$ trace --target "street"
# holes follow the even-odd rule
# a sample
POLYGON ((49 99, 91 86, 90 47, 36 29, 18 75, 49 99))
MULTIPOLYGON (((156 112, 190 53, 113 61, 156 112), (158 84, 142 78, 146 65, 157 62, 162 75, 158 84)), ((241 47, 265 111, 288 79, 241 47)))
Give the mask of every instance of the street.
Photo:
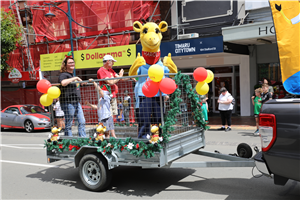
MULTIPOLYGON (((252 168, 247 167, 243 168, 204 168, 194 169, 190 168, 184 169, 143 169, 136 167, 119 167, 113 170, 113 179, 110 188, 104 192, 93 192, 86 190, 79 177, 78 169, 74 168, 72 162, 60 161, 48 164, 46 160, 46 152, 42 145, 50 132, 46 131, 27 133, 23 130, 4 130, 1 134, 1 178, 2 184, 1 199, 133 199, 142 198, 163 199, 273 199, 300 199, 300 186, 299 182, 289 180, 285 186, 278 186, 273 184, 273 180, 265 177, 255 178, 252 175, 252 168)), ((225 154, 236 153, 236 148, 239 143, 246 143, 253 147, 256 145, 260 150, 260 137, 254 136, 252 130, 233 130, 229 132, 211 130, 205 131, 206 141, 205 151, 218 151, 225 154)), ((214 160, 211 158, 201 157, 196 155, 191 154, 177 161, 195 161, 214 160)), ((253 169, 254 176, 258 176, 261 174, 255 169, 253 169)))

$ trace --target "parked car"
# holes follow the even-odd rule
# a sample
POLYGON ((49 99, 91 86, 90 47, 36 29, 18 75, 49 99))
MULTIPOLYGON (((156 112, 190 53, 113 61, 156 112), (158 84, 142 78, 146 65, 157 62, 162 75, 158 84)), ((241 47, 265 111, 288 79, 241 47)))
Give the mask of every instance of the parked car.
POLYGON ((50 119, 50 115, 47 111, 40 107, 35 105, 13 105, 6 108, 1 111, 1 131, 5 128, 17 128, 24 129, 24 127, 27 132, 31 132, 34 130, 50 129, 51 125, 50 119))
POLYGON ((257 169, 264 175, 274 178, 274 184, 279 185, 285 185, 289 179, 300 181, 300 98, 294 98, 292 99, 275 99, 265 102, 261 108, 261 112, 259 115, 259 132, 261 136, 262 147, 262 151, 256 154, 254 158, 257 169))

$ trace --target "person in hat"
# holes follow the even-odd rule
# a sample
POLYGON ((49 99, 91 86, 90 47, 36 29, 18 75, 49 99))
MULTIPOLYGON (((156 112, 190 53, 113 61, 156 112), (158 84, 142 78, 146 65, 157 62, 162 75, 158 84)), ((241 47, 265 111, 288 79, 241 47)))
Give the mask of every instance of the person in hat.
MULTIPOLYGON (((103 57, 103 67, 100 67, 98 71, 97 72, 97 79, 106 79, 119 77, 123 77, 124 71, 125 70, 121 69, 118 75, 112 68, 114 64, 114 62, 118 62, 110 55, 108 54, 103 57)), ((111 105, 112 115, 118 115, 117 97, 118 89, 117 83, 120 81, 125 81, 130 79, 128 78, 126 79, 119 79, 100 81, 99 84, 101 89, 109 92, 112 98, 111 101, 111 105)), ((112 135, 114 135, 114 130, 112 130, 112 135)), ((131 79, 135 81, 137 80, 133 79, 131 79)))
POLYGON ((221 93, 218 99, 219 106, 218 108, 220 112, 221 116, 222 123, 222 127, 217 130, 225 130, 226 132, 231 130, 231 118, 233 107, 232 101, 233 99, 232 95, 229 93, 225 87, 223 87, 220 89, 220 93, 221 93), (225 128, 226 120, 228 126, 229 127, 225 128))
MULTIPOLYGON (((100 67, 98 71, 97 72, 97 79, 105 79, 119 77, 123 77, 124 71, 125 70, 121 69, 118 75, 112 68, 114 64, 114 62, 117 62, 112 56, 107 54, 103 58, 103 67, 100 67)), ((116 99, 118 91, 118 86, 115 84, 121 80, 122 79, 113 79, 115 80, 111 80, 101 81, 99 83, 100 87, 103 91, 107 91, 110 93, 111 97, 111 105, 112 115, 118 115, 117 99, 116 99)), ((112 130, 112 135, 115 135, 114 130, 112 130)))

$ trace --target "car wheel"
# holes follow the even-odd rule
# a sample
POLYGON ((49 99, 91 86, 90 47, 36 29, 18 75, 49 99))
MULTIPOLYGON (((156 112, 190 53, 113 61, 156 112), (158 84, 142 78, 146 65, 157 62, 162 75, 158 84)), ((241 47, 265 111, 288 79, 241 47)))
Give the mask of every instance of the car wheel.
POLYGON ((251 147, 247 144, 246 143, 243 143, 239 144, 237 148, 237 152, 240 157, 247 158, 251 158, 252 156, 252 151, 251 147))
POLYGON ((30 133, 31 132, 34 130, 34 126, 32 122, 30 120, 26 120, 24 126, 26 131, 30 133))
POLYGON ((97 156, 93 154, 87 154, 80 160, 79 167, 79 173, 81 180, 86 187, 90 190, 95 191, 101 191, 105 190, 110 183, 111 179, 111 171, 109 170, 107 165, 103 158, 97 156))

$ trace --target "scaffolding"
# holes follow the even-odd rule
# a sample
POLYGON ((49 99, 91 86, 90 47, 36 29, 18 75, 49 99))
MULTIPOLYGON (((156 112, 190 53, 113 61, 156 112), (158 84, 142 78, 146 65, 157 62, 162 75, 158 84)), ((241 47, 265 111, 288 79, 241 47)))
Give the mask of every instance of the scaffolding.
MULTIPOLYGON (((27 59, 28 63, 28 68, 26 69, 29 73, 30 77, 30 79, 36 79, 36 70, 35 70, 29 47, 29 37, 28 39, 29 33, 28 12, 26 6, 26 4, 23 5, 23 1, 20 1, 14 0, 14 3, 11 3, 9 7, 17 18, 17 22, 21 28, 22 32, 23 44, 22 46, 26 52, 25 57, 27 59), (21 16, 23 17, 24 15, 25 19, 25 27, 27 28, 24 28, 24 25, 22 21, 21 16)), ((24 65, 24 59, 23 50, 22 52, 22 57, 23 63, 24 65)))
MULTIPOLYGON (((128 1, 126 4, 121 1, 103 1, 99 2, 81 1, 70 1, 71 5, 71 11, 73 18, 81 24, 93 27, 91 32, 85 31, 77 25, 73 26, 72 30, 74 45, 74 51, 133 44, 138 42, 132 29, 133 22, 142 18, 146 18, 154 20, 159 19, 161 15, 158 6, 160 1, 155 2, 151 1, 128 1), (99 9, 106 5, 106 11, 99 9), (121 19, 124 14, 126 19, 121 19), (93 18, 97 18, 96 22, 93 18), (78 7, 84 7, 79 9, 78 7)), ((35 76, 35 71, 39 69, 40 54, 45 54, 63 52, 67 52, 71 50, 70 45, 70 35, 68 35, 68 28, 65 15, 57 9, 51 6, 47 6, 44 1, 16 0, 2 3, 2 7, 8 6, 13 12, 18 20, 18 24, 23 27, 23 42, 20 48, 16 50, 13 54, 15 54, 9 62, 10 66, 16 66, 16 61, 20 71, 29 71, 32 76, 35 76), (47 11, 54 13, 56 19, 49 19, 44 16, 47 11)), ((66 1, 50 1, 50 3, 62 10, 67 10, 66 1)))

